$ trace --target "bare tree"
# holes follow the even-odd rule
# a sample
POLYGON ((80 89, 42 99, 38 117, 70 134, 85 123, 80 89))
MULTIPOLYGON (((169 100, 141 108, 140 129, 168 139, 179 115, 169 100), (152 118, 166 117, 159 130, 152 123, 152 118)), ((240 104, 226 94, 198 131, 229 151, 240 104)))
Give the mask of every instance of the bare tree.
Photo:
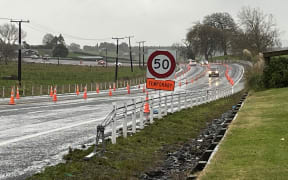
MULTIPOLYGON (((12 58, 16 55, 15 52, 15 51, 17 48, 16 44, 19 38, 19 31, 17 27, 13 24, 5 24, 0 26, 0 58, 1 56, 4 60, 5 64, 8 64, 8 60, 12 58)), ((21 35, 23 39, 25 38, 26 34, 23 30, 21 35)))
POLYGON ((276 24, 274 18, 272 14, 265 14, 258 8, 243 7, 241 11, 240 11, 238 15, 239 21, 247 40, 248 40, 247 44, 250 50, 257 54, 266 50, 268 49, 266 48, 270 48, 281 45, 280 44, 279 37, 279 31, 276 26, 276 24))
POLYGON ((229 54, 226 52, 231 48, 231 44, 233 32, 237 29, 236 24, 234 21, 234 20, 229 13, 221 12, 217 13, 214 13, 205 17, 203 21, 203 24, 213 27, 219 30, 219 43, 220 51, 224 52, 224 56, 225 55, 229 54))

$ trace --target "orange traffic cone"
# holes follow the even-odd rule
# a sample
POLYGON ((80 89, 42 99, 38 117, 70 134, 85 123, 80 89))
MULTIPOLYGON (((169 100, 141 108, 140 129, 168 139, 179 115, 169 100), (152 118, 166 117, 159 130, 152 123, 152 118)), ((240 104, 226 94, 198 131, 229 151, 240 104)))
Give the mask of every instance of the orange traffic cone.
POLYGON ((97 83, 97 86, 96 91, 98 95, 100 91, 99 90, 99 85, 97 83))
POLYGON ((193 83, 193 77, 191 80, 191 83, 193 83))
POLYGON ((50 97, 53 97, 53 89, 51 85, 50 90, 50 97))
POLYGON ((79 92, 79 87, 77 83, 76 93, 77 97, 80 93, 79 92))
POLYGON ((19 90, 18 86, 17 85, 17 89, 16 93, 17 91, 16 95, 16 99, 20 99, 19 90))
POLYGON ((144 107, 144 113, 149 113, 150 111, 149 105, 148 100, 149 102, 148 92, 146 92, 146 96, 145 101, 146 101, 144 107))
POLYGON ((130 87, 128 83, 127 84, 127 90, 128 92, 126 93, 130 94, 130 87))
POLYGON ((54 89, 53 101, 56 102, 57 102, 57 95, 56 86, 54 89))
POLYGON ((11 95, 9 105, 15 105, 14 96, 14 91, 12 87, 11 90, 11 95))
POLYGON ((109 96, 112 96, 111 86, 109 86, 109 96))
POLYGON ((87 99, 87 86, 85 86, 84 91, 83 98, 86 99, 87 99))
POLYGON ((113 91, 117 90, 116 89, 116 86, 114 82, 113 84, 113 91))

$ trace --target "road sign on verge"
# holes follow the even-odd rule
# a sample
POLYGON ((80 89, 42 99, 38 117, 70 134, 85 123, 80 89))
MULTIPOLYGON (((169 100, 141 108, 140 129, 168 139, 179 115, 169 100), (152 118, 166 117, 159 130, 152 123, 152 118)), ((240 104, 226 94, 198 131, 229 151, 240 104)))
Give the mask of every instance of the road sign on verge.
POLYGON ((174 89, 174 80, 173 82, 175 72, 176 62, 175 57, 176 51, 160 50, 150 50, 148 51, 147 70, 146 76, 147 78, 146 87, 150 89, 166 90, 173 91, 174 89))

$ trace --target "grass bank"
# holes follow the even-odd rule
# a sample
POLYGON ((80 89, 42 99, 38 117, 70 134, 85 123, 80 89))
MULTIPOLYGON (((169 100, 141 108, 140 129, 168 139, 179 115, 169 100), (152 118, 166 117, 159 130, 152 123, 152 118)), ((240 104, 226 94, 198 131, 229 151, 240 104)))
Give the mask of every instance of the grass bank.
POLYGON ((288 88, 284 88, 280 89, 273 89, 255 93, 249 96, 243 107, 239 113, 237 119, 232 124, 224 141, 220 146, 219 150, 214 157, 211 163, 203 173, 200 179, 204 180, 217 179, 270 179, 287 179, 288 175, 288 124, 288 88))
MULTIPOLYGON (((42 64, 30 63, 22 63, 22 83, 26 88, 26 95, 29 95, 29 91, 31 94, 31 89, 32 85, 36 87, 37 86, 42 85, 46 91, 48 85, 86 84, 90 85, 90 83, 113 82, 115 78, 115 67, 107 67, 109 68, 102 67, 65 65, 42 64)), ((8 65, 0 64, 0 87, 9 87, 13 86, 17 84, 17 80, 9 80, 5 80, 4 77, 11 76, 15 76, 17 79, 18 69, 16 62, 10 62, 8 65)), ((134 72, 131 72, 130 67, 119 67, 118 70, 118 80, 122 81, 132 79, 143 77, 146 75, 146 69, 141 69, 137 67, 133 67, 134 72)), ((7 90, 6 95, 8 96, 10 92, 7 90)), ((36 92, 36 89, 33 90, 36 92)))
POLYGON ((145 171, 150 170, 163 163, 164 156, 169 152, 173 152, 182 144, 196 137, 203 128, 205 128, 207 123, 214 119, 219 117, 239 101, 241 94, 236 94, 236 95, 192 108, 186 109, 176 113, 167 115, 160 120, 156 120, 153 124, 146 127, 145 129, 126 139, 118 137, 116 146, 108 143, 105 158, 101 157, 95 157, 89 161, 84 161, 83 157, 91 152, 93 149, 92 147, 87 150, 76 150, 65 156, 66 162, 53 167, 47 167, 44 172, 35 175, 28 179, 33 180, 68 179, 82 180, 109 179, 125 180, 130 179, 138 179, 139 175, 145 171))

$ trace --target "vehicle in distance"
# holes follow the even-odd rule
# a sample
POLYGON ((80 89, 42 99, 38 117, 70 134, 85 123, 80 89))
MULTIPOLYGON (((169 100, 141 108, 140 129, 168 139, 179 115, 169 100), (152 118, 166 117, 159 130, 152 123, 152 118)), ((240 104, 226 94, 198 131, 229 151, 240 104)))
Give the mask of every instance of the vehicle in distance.
POLYGON ((49 60, 49 55, 45 55, 41 58, 44 60, 49 60))
POLYGON ((36 55, 34 55, 29 56, 33 59, 38 59, 40 57, 36 55))
POLYGON ((103 65, 102 66, 106 65, 106 62, 104 60, 100 60, 96 63, 99 65, 103 65))
MULTIPOLYGON (((118 62, 117 66, 120 67, 122 64, 123 63, 118 62)), ((116 65, 116 62, 113 64, 116 65)))
POLYGON ((208 63, 208 60, 204 60, 204 64, 207 65, 208 65, 209 61, 208 63))
POLYGON ((209 71, 209 77, 219 77, 219 72, 217 68, 211 68, 209 71))
POLYGON ((189 59, 189 65, 192 66, 196 66, 197 64, 196 60, 189 59))

